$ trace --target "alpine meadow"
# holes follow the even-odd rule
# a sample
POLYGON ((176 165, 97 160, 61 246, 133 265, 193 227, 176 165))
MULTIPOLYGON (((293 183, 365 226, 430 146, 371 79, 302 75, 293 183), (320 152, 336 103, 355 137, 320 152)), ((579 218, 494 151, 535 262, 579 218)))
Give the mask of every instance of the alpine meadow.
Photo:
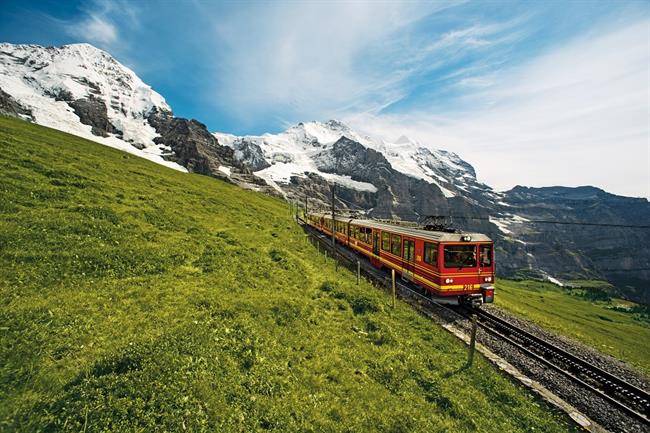
POLYGON ((358 287, 353 273, 335 270, 334 263, 318 254, 291 219, 285 202, 205 176, 182 173, 77 137, 3 116, 0 120, 1 240, 0 430, 7 431, 338 431, 343 421, 349 431, 462 431, 556 432, 573 430, 567 418, 513 383, 482 358, 471 370, 465 369, 466 349, 462 342, 403 304, 391 310, 388 296, 365 281, 358 287))

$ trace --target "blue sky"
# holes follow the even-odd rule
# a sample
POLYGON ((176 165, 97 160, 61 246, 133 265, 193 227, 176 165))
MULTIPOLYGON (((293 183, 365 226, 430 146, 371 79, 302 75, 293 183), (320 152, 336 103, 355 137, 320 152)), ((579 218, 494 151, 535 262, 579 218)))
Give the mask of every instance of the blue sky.
POLYGON ((443 2, 154 2, 4 1, 0 16, 0 41, 52 45, 86 41, 108 51, 164 96, 178 116, 197 118, 213 130, 244 134, 274 133, 300 121, 339 118, 360 129, 394 138, 404 133, 430 146, 452 150, 477 166, 480 178, 501 190, 519 184, 536 186, 592 184, 625 195, 650 196, 649 127, 650 3, 637 1, 443 2))

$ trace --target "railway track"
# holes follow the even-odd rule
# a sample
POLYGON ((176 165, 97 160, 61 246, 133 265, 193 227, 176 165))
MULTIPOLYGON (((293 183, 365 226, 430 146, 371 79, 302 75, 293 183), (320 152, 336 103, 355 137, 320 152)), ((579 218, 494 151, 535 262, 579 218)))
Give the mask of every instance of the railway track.
MULTIPOLYGON (((498 339, 506 342, 515 347, 531 359, 563 375, 573 383, 595 394, 620 411, 633 418, 646 427, 650 426, 650 395, 645 391, 585 360, 572 354, 552 343, 536 336, 483 309, 453 308, 439 303, 425 296, 409 284, 400 281, 396 284, 400 294, 409 296, 437 308, 442 308, 466 319, 477 313, 478 324, 481 329, 498 339)), ((332 251, 330 238, 314 230, 308 226, 304 226, 309 234, 339 259, 351 264, 360 259, 356 254, 348 250, 332 251)), ((366 275, 383 285, 391 284, 385 274, 371 266, 366 260, 362 260, 362 267, 366 275)))
POLYGON ((463 315, 468 316, 473 313, 477 313, 479 324, 484 330, 497 337, 507 341, 518 348, 529 356, 566 376, 572 381, 596 394, 622 411, 644 423, 649 425, 650 403, 650 395, 643 390, 585 360, 574 355, 555 345, 519 328, 499 317, 484 310, 479 309, 471 312, 465 309, 463 315))

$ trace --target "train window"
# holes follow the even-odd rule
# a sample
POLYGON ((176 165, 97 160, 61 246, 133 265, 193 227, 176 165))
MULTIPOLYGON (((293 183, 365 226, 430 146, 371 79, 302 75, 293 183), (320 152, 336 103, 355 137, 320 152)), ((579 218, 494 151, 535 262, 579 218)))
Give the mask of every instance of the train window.
POLYGON ((414 241, 405 239, 404 242, 404 251, 403 255, 405 260, 408 262, 412 262, 414 258, 414 241))
POLYGON ((353 237, 356 239, 360 238, 359 237, 359 227, 355 226, 353 226, 353 237))
POLYGON ((481 266, 486 267, 490 267, 492 264, 492 246, 490 245, 481 245, 480 248, 480 262, 481 266))
POLYGON ((425 262, 435 267, 438 267, 437 260, 438 262, 438 245, 426 242, 424 244, 424 262, 425 262))
POLYGON ((390 249, 390 234, 387 232, 382 231, 382 240, 381 249, 385 251, 389 251, 390 249))
POLYGON ((401 256, 401 236, 399 235, 393 234, 392 236, 391 249, 391 253, 397 256, 401 256))
POLYGON ((446 268, 455 268, 476 267, 476 256, 475 245, 446 245, 444 248, 444 263, 446 268))

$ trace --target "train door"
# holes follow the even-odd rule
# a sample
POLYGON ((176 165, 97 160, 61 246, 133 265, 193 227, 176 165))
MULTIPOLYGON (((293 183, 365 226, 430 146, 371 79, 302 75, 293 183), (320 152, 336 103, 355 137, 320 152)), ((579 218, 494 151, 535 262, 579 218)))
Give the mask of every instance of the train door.
POLYGON ((376 267, 381 268, 381 262, 379 258, 380 253, 379 248, 380 250, 380 241, 379 230, 373 228, 372 233, 372 241, 373 255, 371 258, 371 263, 376 267))
POLYGON ((379 234, 378 230, 373 230, 373 254, 377 256, 379 256, 379 251, 380 245, 379 234))
POLYGON ((413 275, 415 271, 415 240, 404 237, 403 240, 402 259, 402 278, 408 280, 413 280, 413 275))

